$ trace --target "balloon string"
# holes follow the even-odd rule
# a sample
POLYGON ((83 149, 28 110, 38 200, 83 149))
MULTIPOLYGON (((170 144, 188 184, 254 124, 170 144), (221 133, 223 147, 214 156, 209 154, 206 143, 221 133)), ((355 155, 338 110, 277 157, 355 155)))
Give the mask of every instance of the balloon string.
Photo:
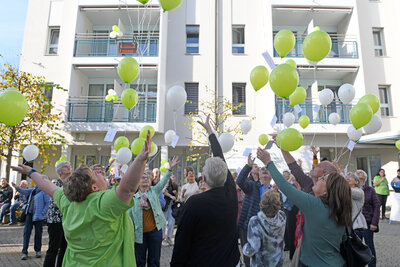
POLYGON ((175 134, 176 132, 176 125, 177 115, 176 111, 173 111, 173 116, 174 128, 175 134))
MULTIPOLYGON (((347 170, 351 157, 352 152, 353 151, 349 150, 350 151, 349 156, 345 169, 347 170)), ((345 174, 346 176, 346 173, 345 174)))
POLYGON ((314 131, 313 137, 311 141, 310 146, 314 145, 313 144, 314 139, 315 139, 316 134, 314 131))
POLYGON ((154 161, 154 160, 157 156, 157 155, 161 153, 161 150, 159 150, 159 152, 158 150, 156 154, 152 156, 151 160, 147 162, 149 164, 154 161))
POLYGON ((347 149, 344 153, 343 151, 346 147, 350 140, 350 138, 342 148, 341 152, 339 153, 341 153, 336 161, 339 162, 340 158, 347 153, 348 150, 347 149))

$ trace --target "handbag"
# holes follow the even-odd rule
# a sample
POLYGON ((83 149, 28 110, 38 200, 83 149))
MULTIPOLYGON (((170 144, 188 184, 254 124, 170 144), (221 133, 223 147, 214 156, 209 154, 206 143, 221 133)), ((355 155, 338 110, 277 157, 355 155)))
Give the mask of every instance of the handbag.
MULTIPOLYGON (((361 239, 357 236, 352 227, 350 233, 349 232, 346 226, 346 239, 341 242, 340 248, 340 252, 342 256, 346 262, 346 266, 351 267, 359 267, 364 266, 371 262, 374 258, 374 257, 369 247, 361 241, 361 239)), ((356 217, 357 218, 360 211, 356 217)), ((353 222, 354 223, 355 218, 353 222)))
POLYGON ((176 220, 178 219, 181 212, 182 206, 183 208, 183 203, 178 201, 178 202, 173 203, 172 208, 172 215, 176 220))

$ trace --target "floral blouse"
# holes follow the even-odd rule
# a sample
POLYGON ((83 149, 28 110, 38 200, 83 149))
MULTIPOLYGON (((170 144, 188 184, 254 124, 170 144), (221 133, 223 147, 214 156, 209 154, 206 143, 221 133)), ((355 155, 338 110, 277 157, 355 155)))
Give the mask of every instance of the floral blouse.
MULTIPOLYGON (((62 221, 62 214, 60 210, 58 208, 53 200, 54 199, 51 199, 47 213, 47 223, 61 223, 62 221)), ((56 180, 53 180, 53 183, 59 187, 62 187, 63 185, 61 178, 56 180)))

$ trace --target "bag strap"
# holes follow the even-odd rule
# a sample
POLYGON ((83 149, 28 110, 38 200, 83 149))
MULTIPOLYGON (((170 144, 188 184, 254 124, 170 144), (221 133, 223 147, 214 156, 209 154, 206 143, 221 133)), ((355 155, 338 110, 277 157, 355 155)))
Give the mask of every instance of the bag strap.
POLYGON ((353 225, 355 221, 361 212, 362 210, 362 206, 361 208, 355 217, 352 222, 353 225))

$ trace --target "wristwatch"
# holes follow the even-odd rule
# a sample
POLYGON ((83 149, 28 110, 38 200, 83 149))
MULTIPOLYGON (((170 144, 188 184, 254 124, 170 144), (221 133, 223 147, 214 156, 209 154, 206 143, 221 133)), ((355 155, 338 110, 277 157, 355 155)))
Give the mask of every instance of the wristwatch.
POLYGON ((33 168, 31 170, 27 175, 30 179, 31 177, 31 175, 35 172, 37 172, 37 170, 33 168))

